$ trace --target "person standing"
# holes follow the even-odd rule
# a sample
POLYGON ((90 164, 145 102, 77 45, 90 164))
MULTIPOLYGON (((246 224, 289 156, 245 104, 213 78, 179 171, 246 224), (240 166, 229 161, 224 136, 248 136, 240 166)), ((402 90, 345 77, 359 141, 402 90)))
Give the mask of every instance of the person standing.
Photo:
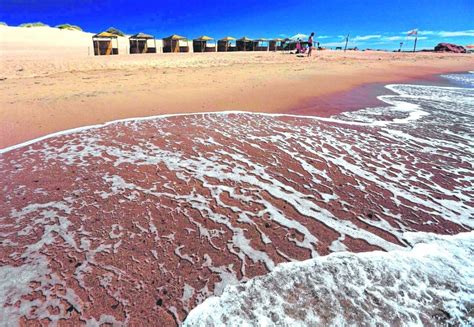
POLYGON ((313 45, 314 41, 313 38, 315 33, 313 32, 312 32, 308 40, 309 47, 308 52, 308 56, 309 58, 312 54, 313 45))

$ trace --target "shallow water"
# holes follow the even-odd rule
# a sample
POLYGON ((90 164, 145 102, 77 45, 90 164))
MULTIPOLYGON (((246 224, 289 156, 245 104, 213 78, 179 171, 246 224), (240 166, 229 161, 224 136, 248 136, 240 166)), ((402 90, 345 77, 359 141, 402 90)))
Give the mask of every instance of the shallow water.
POLYGON ((218 113, 161 117, 125 121, 67 132, 4 150, 0 157, 3 200, 0 205, 0 263, 0 289, 5 294, 0 303, 2 321, 27 321, 28 319, 95 323, 106 322, 135 324, 155 322, 180 323, 190 310, 210 296, 222 294, 226 286, 266 274, 282 262, 305 260, 338 251, 361 252, 371 250, 399 251, 410 249, 407 232, 428 232, 440 234, 456 234, 474 229, 474 89, 410 85, 389 85, 396 95, 379 97, 389 106, 371 108, 327 118, 242 113, 218 113))

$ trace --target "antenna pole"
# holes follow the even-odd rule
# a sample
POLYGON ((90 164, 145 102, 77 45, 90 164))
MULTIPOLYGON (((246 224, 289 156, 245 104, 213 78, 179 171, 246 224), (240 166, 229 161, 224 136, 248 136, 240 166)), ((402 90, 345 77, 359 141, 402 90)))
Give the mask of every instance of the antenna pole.
POLYGON ((346 41, 345 45, 344 52, 346 52, 348 44, 349 36, 350 35, 349 33, 346 37, 346 41))

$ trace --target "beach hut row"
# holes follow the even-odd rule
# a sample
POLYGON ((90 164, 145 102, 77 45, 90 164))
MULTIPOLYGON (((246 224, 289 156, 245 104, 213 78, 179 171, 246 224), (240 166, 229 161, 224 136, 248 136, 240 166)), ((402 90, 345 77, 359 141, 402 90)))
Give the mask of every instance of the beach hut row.
MULTIPOLYGON (((213 38, 204 35, 197 38, 192 41, 193 52, 217 52, 244 51, 273 51, 282 50, 284 39, 251 39, 245 36, 239 39, 227 36, 214 42, 213 38)), ((118 36, 108 32, 102 32, 92 36, 94 51, 94 55, 114 55, 118 54, 118 36)), ((130 54, 157 53, 157 44, 154 36, 143 33, 139 33, 129 37, 130 54)), ((171 53, 190 52, 188 39, 182 36, 175 34, 162 39, 162 52, 167 53, 171 53)))

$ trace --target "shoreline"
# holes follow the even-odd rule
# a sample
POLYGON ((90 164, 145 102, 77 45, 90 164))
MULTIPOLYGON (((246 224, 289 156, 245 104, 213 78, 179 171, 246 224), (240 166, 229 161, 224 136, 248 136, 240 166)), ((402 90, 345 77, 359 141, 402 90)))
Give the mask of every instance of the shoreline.
MULTIPOLYGON (((226 110, 202 112, 194 112, 165 114, 161 114, 152 116, 132 117, 108 121, 103 123, 76 127, 55 132, 48 134, 16 144, 0 148, 0 155, 43 141, 56 137, 63 136, 93 129, 97 129, 120 123, 135 122, 179 117, 211 115, 220 115, 245 114, 275 117, 286 117, 293 118, 312 119, 324 122, 330 122, 345 125, 359 125, 364 126, 369 124, 333 119, 330 117, 344 112, 355 111, 366 108, 362 104, 356 108, 350 108, 343 106, 339 107, 340 112, 335 112, 330 115, 323 115, 305 114, 300 111, 296 113, 289 112, 285 113, 259 112, 239 110, 226 110)), ((394 106, 389 102, 381 98, 396 95, 398 94, 391 88, 393 84, 387 84, 383 86, 384 93, 380 92, 372 98, 366 99, 373 104, 369 107, 376 106, 387 107, 394 106)), ((341 92, 342 96, 349 98, 355 94, 360 95, 357 91, 357 87, 349 92, 341 92)), ((442 87, 455 89, 459 87, 453 85, 447 81, 446 83, 440 83, 442 87)), ((378 84, 368 84, 369 89, 382 86, 378 84)), ((431 86, 429 85, 419 84, 425 86, 431 86)), ((309 108, 314 110, 314 106, 309 108)), ((338 110, 333 107, 332 110, 338 110)))
POLYGON ((223 111, 240 111, 313 115, 324 117, 378 103, 375 99, 362 103, 363 95, 353 96, 362 90, 370 96, 374 85, 383 85, 435 79, 434 75, 472 70, 474 66, 474 56, 460 56, 448 54, 408 54, 368 52, 343 53, 332 51, 320 51, 311 59, 296 57, 279 53, 244 53, 164 55, 138 57, 106 58, 62 58, 59 63, 54 59, 41 61, 21 58, 17 60, 22 70, 15 72, 16 77, 0 81, 0 148, 4 148, 53 133, 76 128, 135 117, 159 116, 165 114, 178 114, 223 111), (35 72, 35 77, 22 75, 35 72), (40 76, 47 71, 48 76, 40 76))

